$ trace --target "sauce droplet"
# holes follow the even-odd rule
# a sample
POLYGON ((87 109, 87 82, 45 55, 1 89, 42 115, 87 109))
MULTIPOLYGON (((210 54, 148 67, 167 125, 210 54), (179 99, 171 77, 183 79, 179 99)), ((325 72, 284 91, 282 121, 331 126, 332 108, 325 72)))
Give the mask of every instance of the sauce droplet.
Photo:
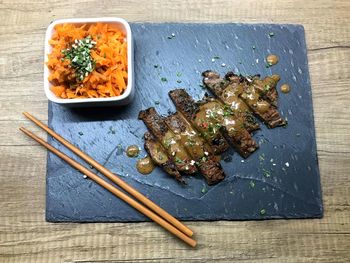
POLYGON ((138 146, 136 145, 131 145, 127 147, 126 152, 126 153, 128 157, 136 157, 139 153, 140 150, 138 146))
POLYGON ((291 88, 290 87, 288 84, 283 84, 280 88, 283 93, 289 93, 291 88))
POLYGON ((142 174, 149 174, 153 171, 155 167, 153 162, 149 156, 147 156, 143 158, 138 160, 136 166, 137 170, 142 174))
POLYGON ((279 60, 278 56, 271 54, 267 56, 266 59, 267 63, 271 66, 277 64, 279 60))

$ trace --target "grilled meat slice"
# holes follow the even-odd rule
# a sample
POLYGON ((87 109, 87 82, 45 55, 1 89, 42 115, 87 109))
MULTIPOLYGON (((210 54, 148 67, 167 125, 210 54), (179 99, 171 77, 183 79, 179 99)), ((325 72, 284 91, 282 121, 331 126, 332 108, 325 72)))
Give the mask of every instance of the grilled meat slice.
POLYGON ((166 151, 164 148, 149 131, 144 134, 144 147, 147 152, 155 164, 162 168, 166 173, 173 177, 179 182, 186 185, 185 181, 180 174, 177 169, 171 157, 172 156, 168 156, 166 151))
POLYGON ((225 76, 225 80, 228 80, 230 83, 230 85, 235 91, 244 101, 247 104, 257 117, 259 117, 269 128, 273 128, 278 126, 282 126, 286 124, 285 120, 282 119, 277 109, 267 101, 262 98, 258 90, 252 84, 252 79, 246 78, 237 75, 232 72, 228 72, 225 76))
POLYGON ((213 150, 215 155, 219 154, 227 150, 229 146, 227 142, 223 136, 220 132, 219 129, 214 127, 216 125, 210 123, 206 120, 205 113, 197 103, 193 99, 184 89, 177 89, 169 92, 170 97, 174 103, 178 111, 198 130, 203 137, 209 144, 213 150))
POLYGON ((233 115, 237 118, 242 118, 245 128, 250 132, 259 129, 259 125, 253 115, 250 109, 242 99, 238 95, 234 88, 231 86, 229 81, 222 79, 218 73, 213 71, 208 70, 202 73, 204 85, 227 107, 231 110, 225 112, 228 112, 233 115))
POLYGON ((212 152, 210 147, 206 143, 191 126, 181 115, 181 114, 177 112, 169 116, 164 119, 169 128, 178 136, 179 136, 181 144, 185 146, 186 149, 193 159, 202 175, 206 178, 208 184, 211 185, 215 184, 219 182, 225 178, 224 172, 220 164, 216 159, 212 152))
MULTIPOLYGON (((213 125, 211 129, 220 129, 225 138, 230 142, 240 155, 246 158, 253 152, 258 148, 258 145, 252 137, 250 133, 245 129, 244 124, 242 118, 237 118, 234 116, 226 113, 226 111, 222 104, 217 100, 211 97, 205 96, 201 101, 197 102, 200 106, 201 110, 205 115, 206 121, 213 125)), ((209 131, 211 131, 210 128, 209 126, 209 131)))
POLYGON ((252 83, 254 87, 259 93, 261 97, 275 107, 277 107, 278 101, 278 93, 276 87, 280 79, 280 75, 275 74, 274 75, 268 76, 261 80, 260 78, 253 78, 252 83))
POLYGON ((162 118, 161 118, 153 107, 148 109, 140 111, 138 118, 142 120, 147 127, 155 137, 162 145, 167 151, 168 155, 172 156, 175 162, 176 167, 178 171, 190 174, 196 173, 197 169, 195 165, 191 163, 191 158, 184 147, 179 141, 175 135, 167 126, 162 118))

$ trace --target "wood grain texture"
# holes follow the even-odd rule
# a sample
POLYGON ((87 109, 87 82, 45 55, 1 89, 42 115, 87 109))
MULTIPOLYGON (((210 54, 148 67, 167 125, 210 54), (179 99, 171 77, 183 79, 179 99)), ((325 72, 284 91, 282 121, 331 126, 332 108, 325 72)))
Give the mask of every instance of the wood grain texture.
POLYGON ((350 2, 346 0, 333 0, 307 1, 303 0, 225 1, 169 1, 153 0, 109 1, 105 0, 69 1, 17 1, 1 0, 0 5, 0 221, 0 262, 183 262, 234 262, 238 261, 253 262, 350 262, 350 238, 350 116, 350 85, 350 2), (305 25, 314 106, 317 141, 325 210, 325 218, 318 220, 287 220, 232 222, 190 222, 189 226, 195 230, 199 246, 194 250, 189 248, 152 223, 116 224, 51 224, 44 221, 46 151, 19 133, 18 127, 24 125, 38 131, 21 115, 21 111, 29 111, 43 121, 47 121, 47 102, 43 92, 42 75, 42 66, 45 29, 52 19, 70 17, 96 17, 100 16, 121 16, 131 21, 170 22, 242 22, 297 23, 305 25))

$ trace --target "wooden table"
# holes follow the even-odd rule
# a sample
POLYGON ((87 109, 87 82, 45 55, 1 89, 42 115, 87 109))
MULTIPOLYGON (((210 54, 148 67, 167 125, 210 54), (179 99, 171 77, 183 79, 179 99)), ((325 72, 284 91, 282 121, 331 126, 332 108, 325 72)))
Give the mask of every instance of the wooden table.
POLYGON ((20 1, 0 0, 0 170, 0 262, 182 262, 186 260, 190 262, 232 262, 240 260, 250 262, 350 262, 350 256, 350 96, 350 0, 292 1, 271 0, 257 1, 250 0, 242 1, 160 1, 130 0, 125 2, 101 0, 77 1, 20 1), (97 17, 101 16, 120 16, 132 21, 223 22, 238 22, 299 23, 305 26, 315 114, 318 152, 321 174, 325 212, 324 218, 319 220, 286 220, 235 222, 189 222, 190 226, 195 230, 199 244, 197 249, 191 249, 152 223, 114 224, 52 224, 44 221, 46 151, 18 131, 19 126, 27 126, 40 134, 44 135, 20 114, 24 111, 29 111, 42 120, 47 122, 47 100, 43 92, 43 57, 44 31, 52 19, 71 17, 97 17))

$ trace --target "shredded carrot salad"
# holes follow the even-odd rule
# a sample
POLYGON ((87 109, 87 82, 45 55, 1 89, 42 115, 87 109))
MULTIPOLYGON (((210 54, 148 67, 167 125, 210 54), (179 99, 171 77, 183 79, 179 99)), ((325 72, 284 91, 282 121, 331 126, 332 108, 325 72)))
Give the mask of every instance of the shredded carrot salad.
POLYGON ((52 51, 48 56, 48 60, 47 65, 50 70, 49 80, 52 84, 51 89, 54 94, 58 97, 66 99, 81 98, 98 98, 118 96, 122 94, 126 88, 128 79, 127 44, 125 36, 121 31, 109 24, 96 23, 96 24, 77 26, 73 24, 63 24, 55 26, 55 31, 49 43, 52 47, 52 51))

